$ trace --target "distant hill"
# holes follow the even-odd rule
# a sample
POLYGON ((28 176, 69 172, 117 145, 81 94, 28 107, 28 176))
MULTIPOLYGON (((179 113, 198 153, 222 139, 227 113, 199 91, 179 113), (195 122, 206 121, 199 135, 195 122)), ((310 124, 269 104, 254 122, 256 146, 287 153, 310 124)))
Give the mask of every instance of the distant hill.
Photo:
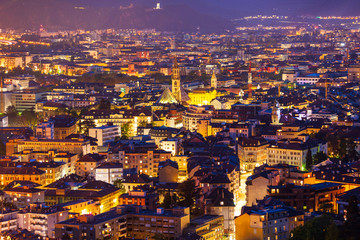
POLYGON ((203 31, 221 31, 233 27, 230 21, 218 16, 197 11, 187 5, 174 3, 173 5, 167 5, 165 9, 161 10, 155 10, 152 8, 156 4, 142 4, 142 1, 104 0, 72 0, 0 0, 0 28, 31 29, 31 30, 38 29, 41 24, 48 30, 69 29, 80 29, 129 28, 143 29, 150 28, 154 28, 158 30, 177 31, 193 31, 199 28, 203 31))
POLYGON ((360 15, 360 0, 0 0, 0 28, 31 29, 38 29, 41 24, 48 30, 69 29, 131 28, 141 29, 154 28, 158 30, 181 31, 193 31, 199 28, 204 32, 222 31, 233 27, 231 19, 254 14, 315 15, 360 15), (163 10, 153 10, 157 2, 161 3, 163 10))

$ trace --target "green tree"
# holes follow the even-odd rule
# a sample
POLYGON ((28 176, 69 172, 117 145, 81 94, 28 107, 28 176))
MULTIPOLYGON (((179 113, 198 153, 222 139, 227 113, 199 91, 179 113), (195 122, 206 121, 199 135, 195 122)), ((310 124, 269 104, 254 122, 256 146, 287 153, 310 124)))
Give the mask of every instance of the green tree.
POLYGON ((360 235, 360 217, 358 203, 357 197, 354 196, 350 197, 348 201, 348 205, 346 209, 346 219, 345 223, 343 227, 343 234, 345 238, 346 239, 353 240, 357 239, 360 235))
POLYGON ((122 179, 118 179, 114 181, 113 185, 117 188, 121 190, 121 194, 125 193, 126 191, 124 184, 123 186, 123 181, 122 179))
POLYGON ((327 236, 331 233, 332 233, 334 238, 329 238, 333 240, 338 240, 340 239, 335 237, 338 235, 338 229, 334 228, 334 224, 333 220, 330 216, 326 215, 321 215, 323 216, 317 217, 307 222, 302 226, 298 227, 292 231, 292 237, 290 237, 290 240, 311 240, 326 239, 326 235, 327 236))
POLYGON ((87 136, 89 135, 89 129, 94 127, 96 126, 94 121, 92 120, 87 120, 89 119, 82 121, 79 125, 80 130, 79 128, 81 134, 83 134, 87 136))
POLYGON ((306 168, 309 172, 310 171, 313 164, 312 154, 311 153, 311 149, 309 148, 307 152, 306 159, 306 168))
POLYGON ((109 100, 105 99, 101 99, 99 104, 98 109, 105 110, 110 110, 111 108, 111 104, 109 100))
POLYGON ((125 123, 121 125, 121 139, 128 139, 130 136, 130 123, 125 123))
POLYGON ((160 205, 162 208, 169 209, 174 207, 177 206, 178 199, 177 198, 176 194, 171 195, 168 191, 167 193, 165 193, 163 201, 160 205))
POLYGON ((39 116, 32 110, 26 110, 24 111, 23 111, 20 118, 19 118, 21 127, 22 126, 27 126, 34 130, 35 130, 36 127, 38 123, 41 119, 39 119, 39 116))
POLYGON ((200 190, 196 185, 195 180, 191 179, 187 179, 187 180, 179 184, 178 189, 179 193, 179 205, 183 206, 184 207, 190 207, 190 210, 193 211, 194 209, 196 200, 200 197, 200 190))
POLYGON ((320 151, 321 152, 316 153, 313 158, 313 163, 316 164, 317 164, 324 161, 328 159, 328 157, 324 152, 320 151))
POLYGON ((339 152, 340 158, 344 158, 346 156, 347 152, 347 142, 345 138, 342 138, 340 141, 339 148, 339 152))
POLYGON ((327 228, 327 230, 325 236, 325 240, 340 240, 340 235, 339 237, 340 233, 338 232, 340 232, 338 228, 334 222, 332 222, 327 228))

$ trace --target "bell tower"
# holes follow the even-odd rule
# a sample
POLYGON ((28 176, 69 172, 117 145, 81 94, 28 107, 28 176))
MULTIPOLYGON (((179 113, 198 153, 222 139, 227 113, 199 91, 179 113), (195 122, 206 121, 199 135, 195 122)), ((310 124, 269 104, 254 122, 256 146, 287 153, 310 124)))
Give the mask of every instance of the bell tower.
POLYGON ((181 91, 180 87, 181 85, 180 70, 179 65, 178 65, 176 57, 175 58, 174 63, 172 71, 172 93, 176 100, 180 103, 181 101, 181 91))
POLYGON ((212 88, 216 89, 217 87, 217 78, 215 72, 215 70, 213 70, 213 73, 211 79, 211 88, 212 88))
POLYGON ((251 65, 251 61, 249 64, 248 80, 248 98, 251 99, 252 99, 252 78, 251 65))

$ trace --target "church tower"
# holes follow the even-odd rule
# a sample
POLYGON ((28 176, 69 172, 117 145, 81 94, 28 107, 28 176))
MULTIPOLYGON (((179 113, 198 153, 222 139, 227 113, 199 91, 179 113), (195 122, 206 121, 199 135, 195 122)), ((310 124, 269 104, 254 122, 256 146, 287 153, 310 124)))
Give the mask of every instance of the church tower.
POLYGON ((279 103, 276 101, 272 109, 272 115, 271 113, 272 123, 274 125, 279 125, 280 121, 280 116, 281 118, 280 112, 279 103))
POLYGON ((214 69, 211 79, 211 88, 212 88, 216 89, 217 87, 217 78, 215 72, 215 71, 214 69))
POLYGON ((248 80, 248 98, 251 99, 252 99, 252 78, 251 65, 251 61, 249 64, 248 80))
POLYGON ((180 87, 181 85, 180 70, 179 66, 177 62, 177 61, 176 57, 175 59, 172 71, 172 94, 179 103, 181 102, 181 91, 180 87))

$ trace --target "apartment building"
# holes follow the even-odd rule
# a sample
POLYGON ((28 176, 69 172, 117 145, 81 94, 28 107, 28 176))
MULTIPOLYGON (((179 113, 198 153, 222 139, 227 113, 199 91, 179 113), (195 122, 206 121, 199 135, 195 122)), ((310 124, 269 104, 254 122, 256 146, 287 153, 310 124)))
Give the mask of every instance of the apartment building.
POLYGON ((267 165, 284 164, 292 165, 300 167, 300 169, 304 169, 306 162, 306 156, 309 149, 313 157, 317 152, 323 151, 327 155, 327 142, 322 141, 310 140, 304 143, 300 140, 296 139, 291 140, 286 140, 278 141, 278 143, 274 145, 269 146, 267 150, 268 159, 267 161, 267 165))
POLYGON ((43 238, 55 238, 55 224, 62 221, 68 219, 68 210, 58 206, 47 207, 43 204, 30 204, 29 207, 19 212, 17 215, 18 228, 27 230, 36 234, 37 234, 43 238))
POLYGON ((13 231, 18 229, 17 226, 17 215, 18 211, 12 211, 14 210, 5 211, 7 210, 0 212, 0 223, 1 221, 0 229, 0 233, 4 232, 5 231, 13 231))
POLYGON ((281 206, 266 206, 265 208, 261 208, 256 206, 248 209, 241 215, 235 219, 236 237, 235 239, 247 240, 251 240, 256 239, 262 240, 264 239, 269 240, 288 239, 292 230, 299 226, 302 226, 304 223, 304 214, 289 207, 281 206))
POLYGON ((124 214, 120 211, 116 210, 112 210, 110 211, 96 215, 89 214, 83 215, 64 221, 56 223, 55 229, 55 239, 92 239, 90 240, 99 239, 123 239, 126 235, 126 214, 124 214))
POLYGON ((55 150, 63 152, 67 152, 77 154, 81 154, 85 155, 92 152, 91 151, 90 140, 76 139, 64 139, 60 140, 56 139, 33 139, 31 140, 22 140, 18 141, 17 146, 16 152, 19 152, 25 150, 29 150, 46 152, 51 150, 55 150))
POLYGON ((182 117, 183 121, 183 127, 185 127, 185 129, 189 130, 192 132, 198 131, 200 120, 209 119, 210 119, 215 109, 211 106, 196 106, 190 105, 184 113, 182 117))
POLYGON ((22 112, 26 110, 35 110, 36 103, 41 100, 45 99, 47 93, 43 92, 38 93, 34 92, 16 92, 11 95, 11 100, 12 104, 16 109, 17 111, 22 112))
POLYGON ((111 142, 113 142, 116 137, 120 137, 120 127, 115 125, 105 125, 98 127, 89 129, 89 136, 94 138, 98 140, 98 146, 105 146, 111 142))
POLYGON ((204 215, 199 217, 195 218, 190 221, 190 227, 186 228, 184 232, 190 234, 194 234, 194 233, 201 237, 202 239, 211 240, 215 240, 222 239, 224 235, 224 217, 219 215, 204 215))
POLYGON ((38 184, 42 185, 46 184, 46 172, 42 170, 32 167, 1 167, 0 169, 0 173, 1 185, 5 186, 14 181, 31 181, 38 184))
POLYGON ((110 162, 106 162, 100 165, 101 166, 96 167, 95 172, 95 178, 97 181, 101 181, 106 182, 110 184, 114 184, 114 181, 118 180, 123 178, 123 165, 120 163, 110 162))
POLYGON ((161 234, 167 238, 171 239, 175 239, 181 236, 184 230, 190 222, 190 208, 176 207, 170 210, 165 210, 161 208, 156 209, 156 211, 146 210, 141 210, 142 206, 137 206, 132 213, 127 214, 127 238, 140 239, 153 239, 156 233, 161 234))
POLYGON ((238 148, 238 158, 239 156, 241 170, 246 171, 253 171, 254 169, 255 168, 260 166, 266 163, 268 157, 268 153, 267 149, 269 145, 269 143, 263 138, 243 138, 239 141, 238 148))
POLYGON ((138 151, 136 152, 130 152, 120 151, 114 155, 109 156, 109 161, 114 158, 117 161, 122 164, 124 169, 137 168, 137 171, 141 174, 146 174, 150 176, 156 177, 158 174, 158 170, 159 162, 164 161, 171 158, 171 152, 167 152, 162 150, 146 150, 143 152, 138 151))

